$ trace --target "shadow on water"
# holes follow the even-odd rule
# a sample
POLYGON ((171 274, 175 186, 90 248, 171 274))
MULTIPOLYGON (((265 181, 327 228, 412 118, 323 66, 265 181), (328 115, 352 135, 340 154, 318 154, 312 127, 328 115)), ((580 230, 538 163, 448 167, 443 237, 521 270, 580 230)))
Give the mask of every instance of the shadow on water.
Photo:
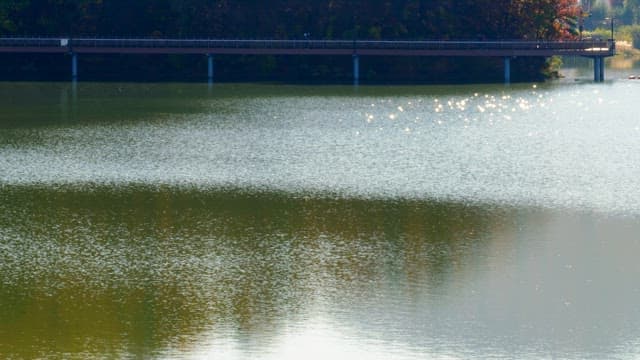
MULTIPOLYGON (((129 83, 113 84, 70 82, 50 83, 13 83, 9 86, 0 86, 0 105, 4 110, 0 116, 0 128, 22 128, 40 126, 60 126, 94 124, 119 124, 144 120, 156 115, 186 114, 202 112, 205 107, 201 102, 208 97, 207 84, 133 84, 129 83)), ((211 109, 211 104, 207 104, 206 108, 211 109)))
POLYGON ((86 191, 9 187, 0 192, 0 235, 3 239, 0 245, 0 356, 29 358, 58 354, 72 357, 134 354, 146 357, 174 348, 188 349, 204 328, 219 332, 229 329, 249 339, 277 337, 284 325, 310 311, 316 302, 347 303, 363 301, 374 293, 390 278, 399 278, 416 292, 436 291, 448 278, 461 271, 483 253, 486 232, 504 221, 504 211, 489 212, 460 205, 413 201, 384 201, 296 197, 275 193, 250 193, 238 191, 200 192, 137 188, 117 189, 103 188, 86 191))

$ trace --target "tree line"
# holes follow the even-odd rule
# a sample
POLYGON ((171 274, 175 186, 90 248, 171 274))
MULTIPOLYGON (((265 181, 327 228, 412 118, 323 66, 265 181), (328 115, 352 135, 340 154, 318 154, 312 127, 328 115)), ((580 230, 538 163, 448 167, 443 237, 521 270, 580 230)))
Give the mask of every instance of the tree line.
MULTIPOLYGON (((26 35, 84 37, 99 36, 151 37, 162 38, 337 39, 469 40, 532 39, 552 40, 573 38, 577 33, 577 21, 581 10, 577 0, 405 0, 389 1, 341 0, 273 0, 269 1, 187 0, 4 0, 0 2, 0 36, 26 35)), ((297 57, 218 57, 215 76, 227 80, 271 79, 340 81, 350 76, 350 59, 324 59, 297 57)), ((500 78, 500 71, 487 71, 501 66, 501 62, 495 59, 481 61, 465 59, 380 59, 363 59, 362 76, 364 80, 385 81, 391 78, 433 81, 492 81, 500 78)), ((89 77, 128 77, 129 73, 158 78, 158 74, 174 73, 181 77, 201 78, 205 59, 169 56, 151 58, 127 56, 88 56, 81 60, 81 67, 89 77), (111 62, 122 65, 116 71, 93 71, 111 62)), ((37 73, 45 66, 49 77, 67 76, 67 60, 51 57, 19 56, 5 56, 7 65, 2 76, 20 75, 20 69, 37 73)), ((513 63, 514 79, 530 80, 542 77, 546 64, 538 59, 522 59, 513 63)))

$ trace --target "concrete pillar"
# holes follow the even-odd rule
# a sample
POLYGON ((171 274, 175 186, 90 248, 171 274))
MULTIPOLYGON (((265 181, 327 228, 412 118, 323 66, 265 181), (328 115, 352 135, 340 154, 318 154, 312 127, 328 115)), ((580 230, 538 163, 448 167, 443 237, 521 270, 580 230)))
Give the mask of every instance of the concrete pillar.
POLYGON ((214 56, 211 54, 207 54, 207 65, 208 67, 207 78, 209 82, 213 82, 214 72, 214 56))
POLYGON ((77 80, 78 76, 77 58, 77 54, 76 53, 72 53, 71 56, 71 70, 72 80, 77 80))
POLYGON ((359 82, 359 55, 355 54, 353 54, 353 78, 354 84, 358 84, 359 82))
POLYGON ((605 77, 605 59, 604 57, 600 57, 600 63, 599 70, 600 68, 599 81, 602 82, 603 82, 605 77))
POLYGON ((511 58, 509 57, 504 57, 504 80, 505 84, 510 84, 510 77, 511 69, 510 62, 511 58))

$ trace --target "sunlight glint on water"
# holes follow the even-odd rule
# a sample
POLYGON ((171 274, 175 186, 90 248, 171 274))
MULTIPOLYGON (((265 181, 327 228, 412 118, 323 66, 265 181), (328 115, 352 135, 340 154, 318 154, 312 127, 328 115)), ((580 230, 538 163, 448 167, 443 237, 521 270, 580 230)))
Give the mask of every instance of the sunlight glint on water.
POLYGON ((182 185, 207 188, 233 186, 303 192, 337 193, 344 196, 426 198, 495 203, 522 204, 616 212, 640 211, 640 196, 635 186, 640 164, 640 122, 621 100, 635 89, 635 84, 621 84, 607 89, 590 85, 540 89, 535 87, 463 94, 416 94, 393 96, 327 96, 249 97, 238 99, 201 99, 203 112, 188 115, 160 114, 151 119, 116 125, 101 123, 63 127, 9 130, 9 136, 38 138, 38 142, 15 148, 4 146, 0 181, 9 184, 43 183, 76 184, 88 182, 120 184, 133 183, 182 185))
MULTIPOLYGON (((634 154, 638 143, 627 137, 638 123, 632 118, 617 117, 605 120, 589 107, 601 105, 604 115, 608 112, 600 103, 588 105, 572 99, 583 94, 567 94, 551 95, 534 89, 513 95, 488 94, 471 97, 430 97, 425 100, 402 97, 371 102, 373 111, 366 108, 367 101, 356 100, 339 107, 335 114, 323 110, 331 107, 321 103, 318 107, 301 104, 295 109, 306 115, 289 117, 297 120, 301 117, 304 125, 293 124, 293 136, 269 134, 266 139, 276 138, 283 143, 275 148, 279 154, 289 149, 295 149, 293 159, 288 156, 282 170, 286 175, 284 184, 273 183, 270 174, 258 173, 257 179, 268 179, 260 185, 289 189, 296 188, 325 190, 339 189, 349 194, 371 196, 448 198, 487 202, 529 203, 556 206, 602 208, 608 209, 627 199, 632 186, 637 162, 631 161, 623 168, 630 176, 621 178, 616 166, 622 154, 634 154), (307 147, 291 142, 300 132, 315 151, 306 152, 307 147), (339 123, 329 132, 320 125, 327 123, 339 123), (613 194, 625 194, 622 199, 610 199, 613 194), (555 96, 564 108, 553 106, 555 96), (353 112, 350 119, 341 119, 345 113, 353 112), (371 122, 363 123, 362 118, 370 119, 370 115, 375 116, 371 122)), ((261 149, 272 149, 266 143, 261 149)))

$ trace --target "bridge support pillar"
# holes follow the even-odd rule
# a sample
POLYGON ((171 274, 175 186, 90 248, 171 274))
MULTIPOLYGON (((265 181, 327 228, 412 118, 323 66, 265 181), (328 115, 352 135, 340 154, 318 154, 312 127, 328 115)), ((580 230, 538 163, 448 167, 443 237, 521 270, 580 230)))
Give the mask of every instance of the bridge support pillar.
POLYGON ((72 80, 77 80, 78 76, 77 56, 77 54, 76 53, 72 53, 71 56, 71 70, 72 80))
POLYGON ((211 54, 207 54, 207 78, 209 83, 213 82, 214 72, 214 56, 211 54))
POLYGON ((511 80, 511 58, 509 57, 504 57, 504 80, 505 84, 510 84, 511 80))
POLYGON ((356 85, 359 83, 359 55, 355 54, 354 53, 352 57, 353 63, 353 80, 356 85))
POLYGON ((600 57, 600 67, 599 81, 602 82, 604 81, 605 75, 605 59, 604 57, 600 57))
POLYGON ((603 82, 604 80, 605 65, 604 61, 604 57, 598 56, 593 58, 594 62, 594 82, 603 82))

